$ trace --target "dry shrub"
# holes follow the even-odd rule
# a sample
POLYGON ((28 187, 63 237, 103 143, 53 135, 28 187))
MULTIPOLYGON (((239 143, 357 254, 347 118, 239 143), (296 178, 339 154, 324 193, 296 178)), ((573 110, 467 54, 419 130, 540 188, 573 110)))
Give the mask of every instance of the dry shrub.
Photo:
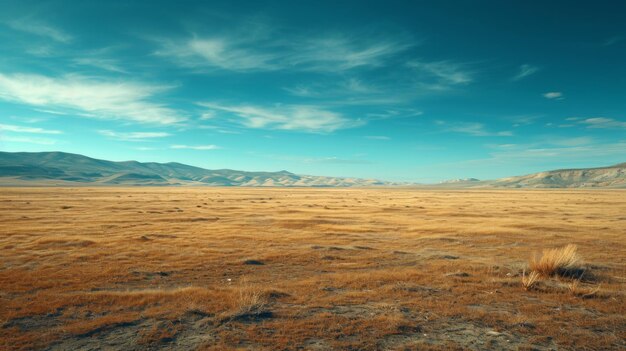
POLYGON ((598 293, 600 289, 600 285, 599 285, 594 288, 584 288, 580 286, 580 282, 582 282, 578 279, 576 279, 572 281, 567 285, 569 291, 575 296, 583 298, 590 298, 595 297, 598 293))
POLYGON ((528 276, 526 275, 525 270, 522 275, 522 284, 525 290, 530 290, 534 288, 535 286, 539 281, 540 275, 539 273, 535 271, 531 271, 528 276))
POLYGON ((573 277, 577 276, 581 276, 584 271, 581 266, 582 262, 577 252, 577 245, 570 244, 562 248, 548 249, 544 250, 541 257, 533 257, 530 262, 529 265, 532 272, 536 272, 543 276, 548 276, 557 275, 573 277))
POLYGON ((233 293, 229 302, 231 309, 225 313, 225 319, 246 319, 263 317, 271 313, 267 311, 268 297, 264 292, 264 291, 249 283, 246 279, 242 279, 241 283, 232 289, 233 293))

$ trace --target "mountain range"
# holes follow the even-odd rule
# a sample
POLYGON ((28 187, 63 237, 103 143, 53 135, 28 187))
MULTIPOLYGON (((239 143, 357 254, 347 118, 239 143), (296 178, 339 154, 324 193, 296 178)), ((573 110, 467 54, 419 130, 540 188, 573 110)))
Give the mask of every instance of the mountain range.
MULTIPOLYGON (((174 162, 162 163, 129 161, 117 162, 96 159, 81 155, 61 152, 18 153, 0 152, 0 185, 7 186, 77 186, 81 185, 100 186, 190 186, 198 185, 217 186, 336 187, 375 186, 425 186, 417 184, 396 183, 370 179, 299 175, 287 171, 269 172, 251 172, 226 169, 210 170, 174 162)), ((427 186, 450 188, 580 188, 592 187, 626 188, 626 162, 612 166, 593 168, 556 170, 493 180, 480 180, 473 178, 457 179, 427 186)))
POLYGON ((174 162, 163 163, 128 161, 118 162, 95 159, 81 155, 61 152, 46 152, 34 153, 20 152, 16 153, 0 152, 0 185, 12 186, 29 185, 55 186, 104 185, 184 186, 196 185, 215 186, 288 186, 321 187, 380 186, 393 185, 393 183, 369 179, 298 175, 286 171, 270 172, 249 172, 226 169, 210 170, 174 162))

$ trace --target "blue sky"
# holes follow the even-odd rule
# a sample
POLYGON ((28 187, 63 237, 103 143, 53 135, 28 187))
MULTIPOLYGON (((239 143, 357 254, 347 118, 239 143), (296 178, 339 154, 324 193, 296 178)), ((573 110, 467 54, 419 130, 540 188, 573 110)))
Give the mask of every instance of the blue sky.
POLYGON ((18 1, 0 1, 0 149, 4 151, 67 151, 110 160, 175 161, 203 167, 248 170, 286 170, 302 174, 375 178, 397 181, 435 182, 447 179, 470 177, 488 179, 558 168, 599 166, 626 162, 626 1, 405 1, 211 1, 18 1))

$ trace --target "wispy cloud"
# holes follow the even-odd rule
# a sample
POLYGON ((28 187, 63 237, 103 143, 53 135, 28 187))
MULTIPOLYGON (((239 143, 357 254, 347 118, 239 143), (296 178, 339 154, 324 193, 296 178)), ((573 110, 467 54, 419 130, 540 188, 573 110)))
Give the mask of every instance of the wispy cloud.
POLYGON ((609 118, 599 117, 595 117, 593 118, 588 118, 578 122, 578 123, 586 125, 589 128, 594 128, 613 129, 617 128, 618 129, 626 129, 626 122, 613 119, 609 118))
POLYGON ((541 116, 539 115, 518 115, 514 116, 510 116, 505 119, 509 120, 513 123, 513 127, 517 127, 530 125, 536 123, 539 118, 540 120, 541 116))
POLYGON ((170 148, 175 149, 182 149, 201 150, 213 150, 220 149, 220 147, 216 145, 183 145, 177 144, 179 145, 171 145, 170 148))
POLYGON ((163 41, 161 49, 155 53, 158 55, 171 57, 182 66, 195 67, 210 67, 233 71, 246 71, 257 70, 261 71, 274 70, 278 68, 276 61, 276 54, 257 51, 248 47, 249 43, 245 40, 225 38, 192 38, 194 39, 179 41, 163 41))
POLYGON ((168 89, 168 87, 158 86, 133 82, 102 80, 73 75, 56 78, 33 74, 15 74, 9 75, 0 73, 0 99, 13 102, 52 109, 64 108, 74 110, 77 115, 88 117, 107 119, 120 119, 137 122, 160 124, 173 124, 186 120, 178 112, 159 103, 149 101, 155 95, 168 89))
POLYGON ((238 34, 207 37, 196 37, 179 40, 159 40, 161 48, 155 54, 171 58, 181 66, 192 67, 203 67, 233 71, 263 71, 286 70, 315 71, 344 71, 359 67, 383 65, 387 58, 408 48, 412 44, 386 39, 367 39, 357 36, 334 35, 315 38, 287 38, 277 39, 272 36, 245 35, 240 33, 238 34))
POLYGON ((538 67, 527 64, 522 64, 524 65, 521 65, 518 72, 512 79, 513 81, 517 81, 527 77, 536 73, 539 69, 538 67))
POLYGON ((15 30, 24 32, 39 36, 45 37, 61 43, 68 43, 73 40, 72 36, 55 27, 39 22, 33 22, 25 19, 16 20, 7 22, 6 23, 9 27, 15 30))
POLYGON ((364 123, 358 120, 351 120, 338 113, 314 106, 306 105, 276 105, 269 107, 265 107, 250 105, 224 105, 216 103, 206 102, 198 104, 209 109, 224 112, 237 118, 241 124, 249 128, 292 130, 311 132, 331 132, 340 129, 355 127, 364 123))
POLYGON ((118 132, 110 130, 99 130, 98 133, 107 137, 119 140, 130 141, 144 141, 148 139, 161 138, 166 137, 172 135, 165 132, 118 132))
POLYGON ((304 164, 332 164, 355 165, 360 165, 371 164, 374 162, 364 159, 360 157, 364 155, 353 155, 359 158, 347 158, 334 156, 320 157, 297 156, 293 155, 259 154, 259 156, 264 157, 271 159, 283 161, 296 162, 304 164))
POLYGON ((543 96, 544 97, 548 99, 556 100, 560 100, 564 99, 563 93, 561 92, 546 92, 548 93, 544 93, 543 96))
POLYGON ((434 81, 428 84, 435 88, 445 88, 451 85, 463 85, 472 82, 473 78, 471 73, 465 70, 461 64, 456 63, 449 61, 437 61, 433 62, 417 61, 412 61, 406 64, 407 66, 413 68, 418 74, 421 81, 428 82, 428 78, 434 81))
POLYGON ((364 66, 379 66, 384 65, 386 59, 395 54, 405 50, 411 46, 411 44, 390 40, 364 40, 359 38, 343 36, 330 36, 332 37, 318 38, 305 41, 293 47, 291 53, 286 57, 285 61, 288 65, 301 68, 305 70, 322 71, 341 71, 364 66))
POLYGON ((57 143, 57 140, 50 139, 46 138, 37 138, 17 136, 0 136, 0 143, 4 142, 21 143, 33 144, 46 145, 53 145, 57 143))
MULTIPOLYGON (((367 82, 362 79, 352 77, 348 79, 334 79, 311 83, 304 84, 300 84, 290 87, 282 88, 291 95, 300 97, 317 99, 322 100, 340 100, 342 105, 356 103, 365 105, 376 104, 396 104, 406 99, 396 95, 392 97, 389 96, 389 87, 386 85, 382 86, 371 82, 367 82)), ((398 89, 398 83, 396 80, 394 88, 398 89)))
POLYGON ((489 153, 489 157, 430 166, 431 169, 441 168, 451 172, 462 170, 466 173, 472 171, 482 172, 487 168, 499 167, 514 173, 504 174, 500 176, 507 176, 520 175, 519 171, 510 171, 518 166, 536 168, 541 165, 537 171, 562 167, 571 167, 575 164, 588 163, 609 162, 620 162, 626 149, 626 140, 612 142, 598 143, 591 140, 572 138, 571 140, 561 139, 558 146, 555 142, 546 143, 541 142, 526 144, 511 144, 493 145, 493 151, 489 153))
POLYGON ((469 135, 474 136, 511 136, 513 135, 511 131, 496 131, 498 132, 489 131, 484 124, 480 123, 472 122, 449 122, 438 120, 440 121, 435 121, 436 124, 442 126, 445 131, 460 133, 469 135))
POLYGON ((78 65, 95 67, 104 70, 112 72, 123 73, 127 73, 121 66, 118 60, 106 58, 88 57, 80 57, 73 59, 73 62, 78 65))
POLYGON ((45 134, 62 134, 62 131, 56 130, 49 130, 35 127, 21 126, 14 125, 0 124, 0 132, 9 132, 22 133, 45 134))
POLYGON ((614 143, 584 144, 558 147, 526 147, 522 146, 517 148, 513 148, 492 153, 493 159, 501 159, 511 161, 526 159, 532 160, 547 159, 563 159, 579 161, 590 158, 604 156, 609 156, 623 154, 623 150, 626 150, 626 142, 616 142, 614 143))

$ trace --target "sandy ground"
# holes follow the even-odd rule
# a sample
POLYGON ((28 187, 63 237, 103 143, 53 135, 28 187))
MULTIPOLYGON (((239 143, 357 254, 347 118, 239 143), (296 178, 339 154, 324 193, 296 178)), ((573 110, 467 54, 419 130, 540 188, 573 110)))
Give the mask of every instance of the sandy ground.
POLYGON ((271 350, 445 350, 449 349, 558 350, 617 350, 626 348, 626 191, 552 190, 530 191, 366 189, 144 188, 0 188, 0 350, 207 350, 230 349, 271 350), (524 290, 520 279, 532 254, 574 242, 584 260, 584 275, 574 289, 573 278, 545 277, 532 289, 524 290))

